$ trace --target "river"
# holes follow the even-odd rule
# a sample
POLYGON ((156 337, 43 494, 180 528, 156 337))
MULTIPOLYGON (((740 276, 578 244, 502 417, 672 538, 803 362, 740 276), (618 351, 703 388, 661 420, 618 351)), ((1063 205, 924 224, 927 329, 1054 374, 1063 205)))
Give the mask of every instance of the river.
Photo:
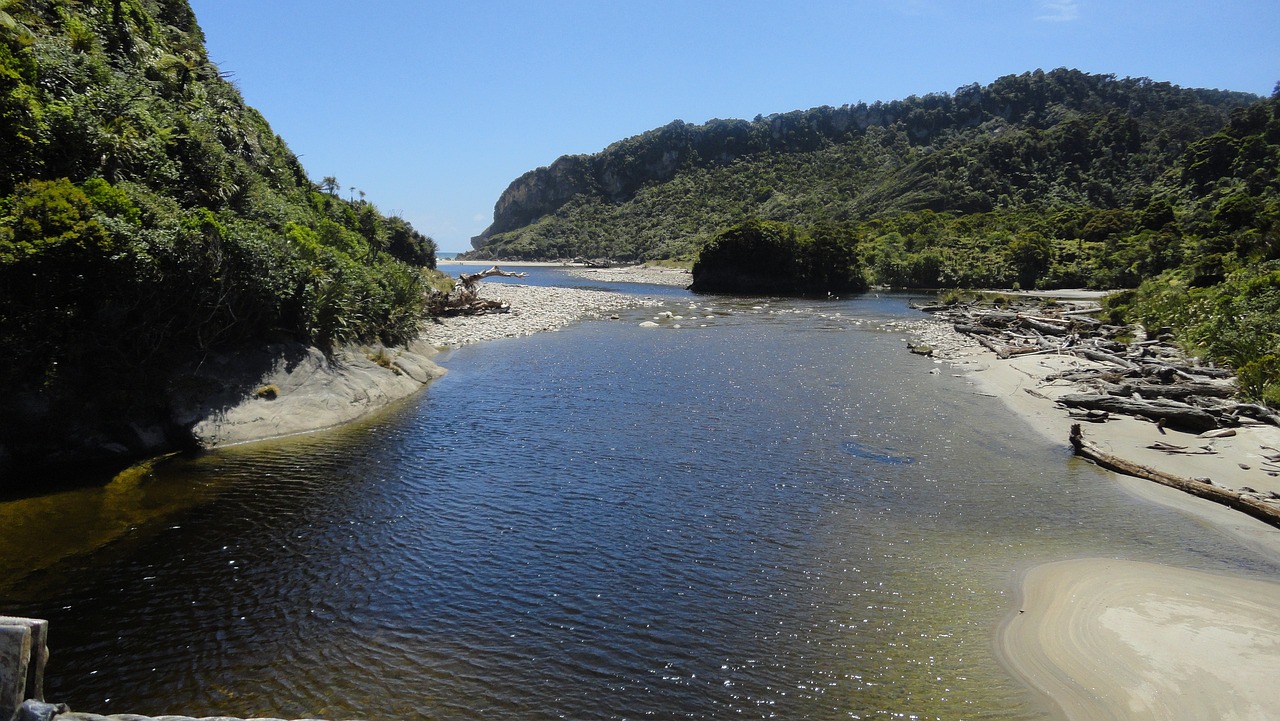
POLYGON ((991 638, 1011 606, 1018 571, 1051 560, 1101 555, 1274 578, 1280 570, 1209 526, 1129 495, 1101 472, 1024 428, 999 404, 944 367, 908 354, 887 321, 916 318, 902 296, 868 296, 836 301, 729 300, 649 288, 687 317, 680 328, 639 328, 655 309, 625 311, 621 320, 585 322, 558 332, 458 349, 440 359, 451 372, 420 395, 365 423, 331 432, 159 462, 110 482, 0 504, 4 573, 0 612, 49 618, 53 651, 46 696, 83 711, 121 713, 394 719, 868 718, 1049 719, 1049 708, 1000 666, 991 638))

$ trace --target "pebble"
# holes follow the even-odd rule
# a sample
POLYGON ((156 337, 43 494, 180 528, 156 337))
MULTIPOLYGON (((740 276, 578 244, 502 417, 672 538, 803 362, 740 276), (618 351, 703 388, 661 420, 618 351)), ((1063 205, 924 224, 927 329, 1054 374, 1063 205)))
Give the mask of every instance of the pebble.
POLYGON ((585 268, 570 270, 569 274, 578 277, 609 282, 639 283, 680 287, 688 287, 692 281, 692 273, 685 269, 639 266, 611 268, 585 268))
POLYGON ((596 290, 522 285, 509 283, 482 283, 479 294, 481 298, 505 301, 510 307, 509 312, 435 319, 428 320, 421 335, 422 340, 436 347, 456 347, 489 340, 530 335, 537 332, 552 331, 586 318, 614 317, 611 312, 625 308, 659 305, 659 301, 649 297, 596 290))

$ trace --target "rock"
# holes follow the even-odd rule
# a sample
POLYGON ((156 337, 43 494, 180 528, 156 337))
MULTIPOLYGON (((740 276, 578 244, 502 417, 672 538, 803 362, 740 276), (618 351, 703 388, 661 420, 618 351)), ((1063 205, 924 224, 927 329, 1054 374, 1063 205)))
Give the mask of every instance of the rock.
POLYGON ((196 392, 178 395, 174 402, 173 418, 180 426, 189 427, 193 438, 203 447, 216 447, 324 429, 352 421, 414 393, 445 372, 428 357, 407 348, 345 347, 327 356, 319 350, 295 344, 278 344, 271 348, 207 361, 188 375, 183 384, 196 392), (243 380, 246 371, 263 366, 267 371, 247 385, 243 380), (251 391, 255 388, 273 387, 276 397, 251 391))
POLYGON ((480 286, 479 297, 487 299, 502 300, 511 306, 511 312, 498 315, 460 316, 432 320, 424 328, 422 338, 425 344, 435 347, 456 347, 499 338, 523 336, 559 328, 581 320, 621 308, 650 307, 659 304, 653 299, 613 292, 586 289, 531 286, 509 283, 485 283, 480 286))
POLYGON ((69 707, 65 704, 52 704, 28 698, 22 705, 16 721, 51 721, 61 715, 70 712, 69 707))

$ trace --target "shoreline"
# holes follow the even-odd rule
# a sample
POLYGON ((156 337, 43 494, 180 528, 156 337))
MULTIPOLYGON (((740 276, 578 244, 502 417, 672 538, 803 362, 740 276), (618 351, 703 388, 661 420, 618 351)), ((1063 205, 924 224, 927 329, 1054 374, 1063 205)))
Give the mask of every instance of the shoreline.
MULTIPOLYGON (((532 286, 507 283, 481 283, 479 296, 511 304, 509 312, 427 320, 417 339, 402 347, 346 346, 327 356, 314 348, 296 349, 291 355, 278 350, 269 364, 272 369, 253 386, 260 391, 221 406, 207 398, 194 399, 181 413, 190 420, 193 436, 207 449, 256 443, 336 428, 368 417, 421 391, 448 371, 437 363, 441 351, 475 343, 556 330, 582 320, 605 317, 617 310, 659 303, 652 299, 637 295, 596 290, 532 286)), ((226 371, 213 362, 205 382, 213 384, 226 371)))
MULTIPOLYGON (((1018 602, 1001 625, 995 641, 998 659, 1012 674, 1043 695, 1068 719, 1156 718, 1167 719, 1231 718, 1264 719, 1280 704, 1280 687, 1273 682, 1280 670, 1280 579, 1258 579, 1245 574, 1225 575, 1119 559, 1076 559, 1022 569, 1012 585, 1018 602)), ((1066 444, 1073 419, 1054 400, 1081 389, 1075 382, 1046 380, 1053 373, 1096 366, 1092 361, 1067 355, 1048 354, 1015 356, 1004 360, 941 320, 924 319, 902 324, 910 335, 934 349, 934 363, 948 364, 980 394, 996 398, 1025 425, 1053 443, 1066 444)), ((1238 427, 1234 436, 1208 439, 1124 415, 1100 424, 1085 423, 1087 438, 1124 459, 1181 477, 1210 478, 1218 486, 1280 492, 1280 479, 1261 466, 1268 448, 1280 449, 1280 428, 1263 424, 1238 427), (1147 446, 1166 443, 1214 453, 1170 454, 1147 446)), ((1132 495, 1174 509, 1216 529, 1271 561, 1280 561, 1280 530, 1245 514, 1156 483, 1098 469, 1105 482, 1114 481, 1132 495)))
MULTIPOLYGON (((996 398, 1027 426, 1050 442, 1067 446, 1071 425, 1080 421, 1072 419, 1066 409, 1055 404, 1058 398, 1081 390, 1081 384, 1065 380, 1047 380, 1052 375, 1067 370, 1094 368, 1101 365, 1087 359, 1061 354, 1030 354, 1001 359, 975 341, 953 330, 951 324, 931 318, 901 324, 901 329, 932 348, 935 363, 948 365, 975 387, 975 392, 996 398)), ((1124 459, 1177 476, 1211 479, 1217 486, 1234 489, 1246 487, 1265 492, 1280 492, 1280 474, 1263 467, 1270 448, 1280 449, 1280 428, 1260 423, 1240 425, 1230 437, 1208 438, 1127 416, 1114 415, 1105 424, 1084 423, 1087 438, 1124 459), (1198 452, 1171 454, 1148 446, 1170 444, 1198 452)), ((1214 503, 1151 482, 1119 474, 1110 474, 1123 488, 1146 499, 1158 501, 1218 526, 1244 543, 1280 561, 1280 530, 1214 503)))
POLYGON ((432 319, 427 322, 419 337, 420 341, 442 350, 492 340, 530 335, 541 332, 554 331, 582 320, 606 318, 623 309, 659 305, 661 301, 645 296, 620 292, 587 289, 524 285, 516 283, 480 283, 479 298, 502 301, 511 305, 508 312, 432 319))

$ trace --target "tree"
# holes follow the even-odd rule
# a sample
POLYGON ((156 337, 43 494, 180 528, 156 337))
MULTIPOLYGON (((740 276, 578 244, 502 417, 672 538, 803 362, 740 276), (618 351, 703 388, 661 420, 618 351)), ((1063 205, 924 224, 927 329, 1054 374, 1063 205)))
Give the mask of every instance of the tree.
POLYGON ((1021 234, 1014 238, 1008 246, 1008 253, 1017 270, 1020 287, 1025 289, 1034 287, 1036 282, 1049 268, 1052 257, 1052 243, 1040 233, 1034 231, 1021 234))
POLYGON ((857 236, 849 227, 826 221, 810 229, 811 242, 804 249, 806 257, 805 283, 807 287, 832 293, 864 292, 867 288, 867 282, 863 270, 863 264, 857 250, 857 236))
POLYGON ((865 290, 866 285, 856 247, 855 237, 849 229, 835 224, 822 224, 807 232, 789 223, 751 219, 719 232, 701 251, 694 265, 692 289, 697 292, 770 293, 793 295, 820 295, 865 290))

